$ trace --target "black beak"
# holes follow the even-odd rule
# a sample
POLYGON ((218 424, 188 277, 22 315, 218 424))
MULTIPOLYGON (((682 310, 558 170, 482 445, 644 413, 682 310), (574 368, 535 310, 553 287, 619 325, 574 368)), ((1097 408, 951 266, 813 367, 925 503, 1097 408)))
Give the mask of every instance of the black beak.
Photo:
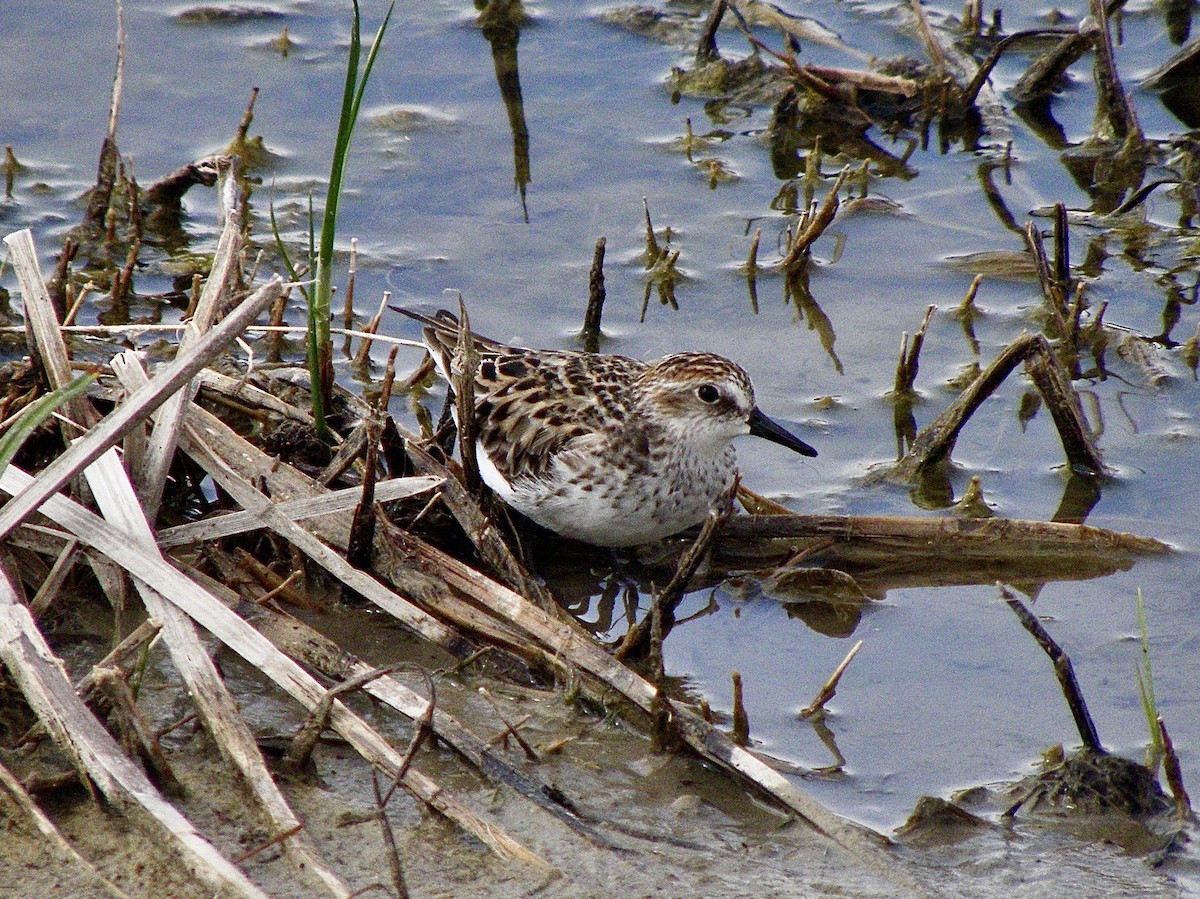
POLYGON ((765 415, 756 407, 750 415, 748 422, 751 434, 771 441, 786 447, 804 456, 814 457, 818 455, 815 449, 789 432, 765 415))

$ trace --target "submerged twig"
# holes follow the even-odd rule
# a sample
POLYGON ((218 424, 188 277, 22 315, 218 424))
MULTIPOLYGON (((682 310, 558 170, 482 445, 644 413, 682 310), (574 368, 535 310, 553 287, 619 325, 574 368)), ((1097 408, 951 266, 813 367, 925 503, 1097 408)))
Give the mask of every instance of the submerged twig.
POLYGON ((328 727, 334 701, 349 693, 360 689, 373 680, 393 672, 399 665, 394 665, 358 673, 325 691, 319 701, 311 710, 305 722, 294 736, 287 752, 279 764, 283 769, 297 775, 304 771, 323 731, 328 727))

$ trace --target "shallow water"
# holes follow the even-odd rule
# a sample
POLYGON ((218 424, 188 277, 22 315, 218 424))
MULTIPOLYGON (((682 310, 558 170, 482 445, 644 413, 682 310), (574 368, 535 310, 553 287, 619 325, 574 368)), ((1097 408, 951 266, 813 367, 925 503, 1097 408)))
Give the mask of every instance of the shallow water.
MULTIPOLYGON (((803 512, 922 515, 905 491, 866 483, 866 474, 897 455, 889 393, 902 332, 915 332, 928 305, 938 305, 921 357, 917 421, 923 426, 954 397, 945 384, 974 360, 985 364, 1023 330, 1036 330, 1040 293, 1035 280, 987 277, 979 290, 978 358, 949 312, 960 303, 974 272, 947 264, 948 256, 1024 247, 982 190, 985 169, 1017 227, 1058 200, 1082 211, 1093 203, 1033 128, 1011 115, 1012 162, 999 168, 997 150, 918 148, 907 162, 915 177, 872 179, 871 192, 898 205, 841 216, 816 246, 810 291, 837 335, 831 352, 783 296, 778 275, 760 274, 756 315, 740 272, 754 228, 763 227, 762 264, 775 259, 785 220, 769 206, 779 189, 763 136, 771 111, 673 99, 664 82, 672 65, 690 64, 691 49, 659 43, 601 21, 602 8, 554 1, 532 4, 516 50, 529 140, 528 222, 514 180, 513 140, 490 49, 469 5, 446 2, 399 6, 367 95, 343 198, 341 236, 359 239, 358 306, 369 315, 386 289, 397 303, 444 304, 443 290, 462 291, 477 330, 510 343, 576 348, 594 240, 607 237, 605 350, 644 358, 701 347, 728 355, 748 368, 763 408, 821 451, 816 460, 800 459, 771 444, 744 440, 739 448, 746 485, 803 512), (659 230, 670 227, 684 277, 676 286, 677 312, 652 297, 643 323, 643 196, 659 230), (715 186, 676 147, 690 117, 696 135, 722 128, 729 135, 698 154, 722 159, 739 177, 715 186)), ((829 807, 887 832, 902 823, 919 797, 1028 774, 1045 746, 1078 741, 1049 664, 991 586, 892 590, 844 639, 819 635, 769 597, 740 599, 718 589, 716 611, 677 628, 665 646, 668 673, 684 677, 720 711, 731 706, 730 671, 742 673, 752 734, 770 754, 814 768, 831 760, 812 727, 796 717, 856 638, 866 641, 830 705, 829 725, 846 760, 844 775, 803 781, 829 807)), ((1145 592, 1156 695, 1190 784, 1200 769, 1197 516, 1200 392, 1177 347, 1156 351, 1168 377, 1156 385, 1109 347, 1107 381, 1078 382, 1102 414, 1104 459, 1114 469, 1086 523, 1165 539, 1179 552, 1103 579, 1048 584, 1033 607, 1069 654, 1106 747, 1139 759, 1148 739, 1133 672, 1140 659, 1134 595, 1145 592)), ((230 24, 188 25, 154 3, 127 4, 128 68, 118 136, 142 183, 225 145, 254 86, 260 87, 253 128, 275 157, 253 202, 261 236, 270 184, 291 240, 301 241, 308 190, 320 192, 330 155, 347 33, 342 4, 315 2, 272 6, 284 15, 230 24), (296 44, 285 58, 268 46, 284 23, 296 44)), ((0 14, 0 65, 14 88, 0 95, 0 137, 29 168, 0 210, 4 231, 32 226, 48 265, 56 242, 79 217, 78 195, 91 183, 108 108, 114 14, 101 3, 8 4, 0 14)), ((970 421, 954 450, 956 496, 976 474, 997 515, 1044 520, 1055 514, 1066 483, 1058 439, 1045 411, 1023 428, 1016 415, 1025 384, 1014 375, 970 421)), ((1146 336, 1162 332, 1168 268, 1187 286, 1196 280, 1173 194, 1160 188, 1145 205, 1152 227, 1109 238, 1088 298, 1109 303, 1106 322, 1146 336)), ((1186 130, 1137 79, 1174 52, 1157 7, 1139 3, 1126 14, 1118 62, 1148 137, 1161 139, 1186 130)), ((921 52, 889 6, 821 0, 802 10, 876 55, 921 52)), ((1093 123, 1089 57, 1073 68, 1073 85, 1053 106, 1069 142, 1085 139, 1093 123)), ((187 196, 187 233, 198 251, 213 246, 215 195, 196 189, 187 196)), ((1041 6, 1006 4, 1009 30, 1046 24, 1041 6)), ((1014 54, 992 79, 1002 98, 1028 60, 1014 54)), ((1071 227, 1074 262, 1105 232, 1080 223, 1071 227)), ((815 45, 804 49, 808 61, 855 67, 856 61, 815 45)), ((150 269, 135 284, 143 295, 170 288, 170 277, 150 269)), ((1171 337, 1184 342, 1200 320, 1186 304, 1171 337)), ((745 55, 745 41, 726 27, 718 39, 727 53, 745 55)), ((414 336, 408 322, 386 318, 385 331, 414 336)), ((711 591, 700 591, 681 612, 703 609, 711 591)), ((874 134, 880 145, 898 156, 906 145, 874 134)), ((176 308, 133 309, 174 321, 176 308)), ((1078 1, 1065 9, 1072 22, 1086 12, 1078 1)), ((381 10, 364 8, 370 29, 381 10)))

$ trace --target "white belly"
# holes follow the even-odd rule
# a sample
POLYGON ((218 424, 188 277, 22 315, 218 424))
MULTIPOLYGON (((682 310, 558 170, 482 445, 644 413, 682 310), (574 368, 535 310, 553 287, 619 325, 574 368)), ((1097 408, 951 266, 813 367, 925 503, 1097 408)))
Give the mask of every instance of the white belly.
POLYGON ((736 469, 732 449, 717 460, 706 459, 702 465, 676 464, 648 474, 631 475, 615 467, 593 466, 602 472, 600 477, 582 478, 575 476, 578 471, 557 460, 545 479, 520 479, 510 485, 483 452, 477 452, 481 477, 506 503, 545 528, 562 535, 599 546, 622 547, 654 542, 703 521, 717 499, 732 481, 736 469))

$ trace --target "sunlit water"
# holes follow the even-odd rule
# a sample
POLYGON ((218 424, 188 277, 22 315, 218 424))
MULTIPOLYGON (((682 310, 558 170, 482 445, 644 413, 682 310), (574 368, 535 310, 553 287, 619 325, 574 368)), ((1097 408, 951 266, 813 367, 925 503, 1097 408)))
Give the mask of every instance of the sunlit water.
MULTIPOLYGON (((513 140, 490 49, 468 4, 401 4, 366 99, 347 181, 340 234, 360 239, 359 307, 372 312, 383 289, 398 303, 442 304, 444 290, 462 291, 477 330, 512 343, 573 349, 584 310, 593 243, 607 237, 606 350, 643 358, 700 347, 731 356, 750 370, 761 406, 821 451, 814 461, 747 439, 739 448, 746 484, 801 511, 919 515, 904 490, 865 485, 864 474, 896 457, 889 393, 902 332, 915 332, 928 305, 938 305, 920 362, 918 424, 925 425, 954 395, 944 384, 976 358, 950 310, 959 304, 974 274, 945 264, 950 255, 1024 247, 981 192, 980 164, 998 154, 918 149, 908 162, 917 177, 874 181, 870 189, 899 208, 843 216, 817 245, 811 292, 836 332, 835 359, 782 296, 781 280, 767 271, 758 278, 760 312, 754 315, 741 272, 754 228, 764 228, 760 262, 774 261, 785 222, 769 205, 779 189, 763 137, 771 113, 765 108, 710 110, 698 99, 673 102, 664 78, 692 54, 599 22, 596 7, 548 1, 530 6, 517 51, 529 139, 528 222, 515 186, 513 140), (659 229, 670 227, 682 272, 676 312, 652 297, 643 323, 643 196, 659 229), (740 177, 710 189, 704 174, 675 147, 688 116, 697 135, 721 128, 731 135, 697 155, 720 158, 740 177), (397 129, 372 120, 399 107, 420 113, 420 127, 397 129), (845 247, 833 263, 835 235, 845 247)), ((826 804, 886 830, 902 822, 918 797, 1027 774, 1045 746, 1078 740, 1048 663, 991 586, 897 590, 867 609, 854 635, 836 639, 815 633, 766 596, 742 601, 717 590, 717 611, 678 628, 666 643, 668 672, 684 676, 720 710, 731 707, 730 671, 742 673, 752 733, 767 752, 812 768, 832 761, 811 727, 795 717, 857 638, 866 642, 830 706, 829 724, 846 761, 844 776, 804 781, 826 804)), ((1199 390, 1177 351, 1159 351, 1170 378, 1155 387, 1110 349, 1108 381, 1078 385, 1098 397, 1106 459, 1115 471, 1087 523, 1166 539, 1181 552, 1101 580, 1047 585, 1033 607, 1070 655, 1106 747, 1139 758, 1148 739, 1133 672, 1140 659, 1134 593, 1145 593, 1157 697, 1193 788, 1200 761, 1197 527, 1199 390)), ((254 85, 260 88, 253 128, 276 157, 253 201, 261 237, 270 187, 291 239, 301 241, 308 191, 321 192, 332 144, 347 34, 345 9, 327 2, 282 7, 287 17, 223 25, 184 25, 158 4, 128 3, 128 62, 118 138, 143 184, 228 142, 254 85), (295 45, 285 59, 268 45, 285 21, 295 45)), ((114 16, 104 3, 7 4, 0 13, 0 64, 11 87, 0 95, 0 136, 30 168, 0 211, 4 231, 31 226, 47 259, 81 210, 76 199, 91 181, 108 110, 114 16)), ((1015 414, 1025 383, 1015 374, 969 423, 954 452, 956 493, 978 474, 987 499, 1003 517, 1046 519, 1056 511, 1065 482, 1057 436, 1044 412, 1023 430, 1015 414)), ((1109 301, 1106 321, 1144 335, 1161 333, 1165 292, 1155 278, 1180 260, 1174 246, 1149 246, 1134 259, 1114 237, 1090 298, 1109 301)), ((1055 201, 1083 210, 1091 203, 1049 147, 1013 116, 1011 166, 991 177, 1017 226, 1055 201)), ((1184 130, 1135 79, 1174 51, 1154 10, 1129 14, 1120 61, 1148 136, 1162 138, 1184 130)), ((1041 297, 1035 281, 987 278, 978 293, 982 365, 1033 322, 1041 297)), ((869 52, 919 54, 919 48, 868 5, 822 3, 804 8, 869 52)), ((1089 58, 1073 69, 1077 84, 1054 108, 1070 141, 1086 137, 1092 120, 1089 58)), ((210 249, 215 231, 215 195, 196 189, 187 198, 194 248, 210 249)), ((1151 220, 1173 227, 1179 204, 1160 191, 1146 205, 1151 220)), ((1028 59, 1016 55, 997 70, 996 88, 1010 87, 1028 59)), ((1007 28, 1034 27, 1041 7, 1024 3, 1024 15, 1006 9, 1007 28)), ((1195 307, 1185 306, 1171 337, 1183 342, 1197 326, 1195 307)), ((143 294, 169 288, 169 278, 149 270, 136 284, 143 294)), ((1072 228, 1075 262, 1098 231, 1072 228)), ((812 59, 848 67, 859 63, 814 46, 812 59)), ((721 46, 744 55, 745 40, 725 29, 721 46)), ((384 330, 414 336, 413 327, 395 316, 384 330)), ((888 153, 903 154, 904 145, 873 134, 888 153)), ((706 605, 706 591, 689 598, 683 614, 706 605)), ((364 9, 372 30, 381 3, 364 9)))

